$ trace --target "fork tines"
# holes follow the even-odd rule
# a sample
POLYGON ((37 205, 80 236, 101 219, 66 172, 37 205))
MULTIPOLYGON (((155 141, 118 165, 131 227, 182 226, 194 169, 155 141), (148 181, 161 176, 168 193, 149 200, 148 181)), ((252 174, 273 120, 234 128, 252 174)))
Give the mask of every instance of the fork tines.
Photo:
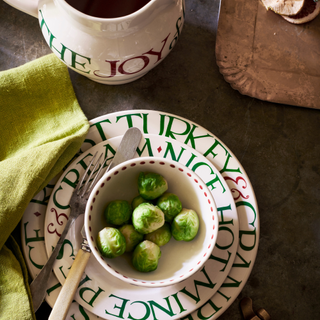
POLYGON ((96 157, 98 153, 98 150, 94 155, 87 168, 86 169, 85 173, 83 175, 81 180, 78 184, 76 189, 77 195, 81 196, 79 197, 84 197, 85 194, 90 192, 95 185, 98 180, 98 179, 107 159, 106 159, 100 163, 102 156, 103 158, 103 153, 101 153, 97 161, 94 163, 96 157), (93 168, 88 177, 86 181, 85 180, 86 177, 89 171, 92 166, 93 166, 93 168), (93 177, 91 184, 90 181, 93 177), (99 167, 98 171, 96 171, 98 167, 99 167), (93 178, 94 173, 95 174, 94 178, 93 178))

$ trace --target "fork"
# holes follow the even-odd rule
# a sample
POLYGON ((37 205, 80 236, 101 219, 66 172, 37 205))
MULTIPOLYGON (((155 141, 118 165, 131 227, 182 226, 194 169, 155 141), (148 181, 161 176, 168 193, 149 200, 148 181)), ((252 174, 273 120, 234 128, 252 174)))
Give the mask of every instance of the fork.
POLYGON ((88 166, 83 174, 79 179, 80 180, 73 192, 70 202, 70 208, 72 208, 71 212, 65 227, 57 243, 48 260, 37 276, 30 285, 31 293, 33 302, 34 312, 38 309, 42 303, 45 297, 49 278, 55 261, 58 254, 67 234, 73 222, 77 219, 79 215, 83 214, 86 206, 87 199, 86 195, 88 195, 97 182, 101 172, 106 163, 107 159, 100 163, 103 153, 101 153, 97 161, 94 163, 96 157, 98 153, 98 150, 94 155, 88 166))
MULTIPOLYGON (((86 205, 88 196, 93 188, 96 184, 103 168, 104 168, 108 158, 107 158, 100 163, 103 154, 101 154, 95 164, 94 162, 98 152, 96 152, 85 171, 73 192, 70 203, 71 212, 66 225, 61 235, 59 240, 51 254, 47 262, 41 270, 37 277, 33 281, 30 286, 32 296, 34 312, 38 309, 44 300, 50 275, 52 270, 53 265, 71 225, 79 216, 85 212, 86 205)), ((107 167, 105 171, 110 170, 117 165, 133 157, 136 151, 142 137, 141 131, 135 127, 131 127, 126 131, 114 156, 111 162, 107 167)))

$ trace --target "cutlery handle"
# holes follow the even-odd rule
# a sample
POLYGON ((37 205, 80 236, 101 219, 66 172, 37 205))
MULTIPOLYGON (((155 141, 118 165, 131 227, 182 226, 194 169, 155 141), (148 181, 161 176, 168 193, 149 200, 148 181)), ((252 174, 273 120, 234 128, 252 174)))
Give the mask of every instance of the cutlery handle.
POLYGON ((69 272, 65 282, 63 285, 58 297, 54 305, 48 320, 65 320, 70 306, 74 298, 74 296, 77 290, 82 276, 90 256, 90 252, 85 251, 80 249, 77 254, 75 259, 69 272))
POLYGON ((47 287, 54 263, 62 245, 65 239, 69 229, 74 221, 76 217, 71 214, 64 229, 57 243, 48 260, 44 266, 36 277, 30 285, 31 295, 32 295, 34 311, 38 311, 37 310, 45 299, 47 287))

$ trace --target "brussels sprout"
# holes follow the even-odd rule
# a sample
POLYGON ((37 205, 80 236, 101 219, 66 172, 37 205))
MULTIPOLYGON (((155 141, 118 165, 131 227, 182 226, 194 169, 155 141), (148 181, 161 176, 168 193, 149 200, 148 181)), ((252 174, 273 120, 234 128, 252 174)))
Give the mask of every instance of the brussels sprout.
POLYGON ((156 230, 150 233, 145 235, 145 240, 148 240, 153 242, 159 246, 160 247, 164 245, 170 241, 171 237, 171 228, 169 224, 167 223, 166 222, 163 226, 156 230))
POLYGON ((130 220, 132 212, 132 210, 131 206, 128 201, 124 200, 114 200, 109 203, 106 208, 104 214, 106 222, 110 224, 117 225, 122 225, 126 223, 130 220))
POLYGON ((167 182, 164 177, 159 174, 150 172, 142 172, 139 174, 138 181, 138 186, 139 194, 144 198, 148 200, 152 200, 155 199, 161 195, 168 189, 168 185, 167 182))
POLYGON ((145 199, 140 195, 139 195, 135 197, 132 201, 131 205, 133 210, 137 207, 142 203, 146 203, 146 202, 150 203, 151 202, 145 199))
POLYGON ((119 230, 115 228, 109 227, 105 227, 105 228, 101 230, 98 234, 97 239, 97 244, 98 248, 102 255, 108 258, 114 258, 121 255, 125 252, 126 248, 126 242, 125 238, 119 230))
POLYGON ((164 193, 163 195, 159 197, 157 201, 157 205, 163 212, 165 216, 165 221, 170 222, 171 224, 171 222, 176 215, 182 210, 182 206, 181 202, 178 197, 178 196, 172 193, 164 193))
POLYGON ((133 250, 132 261, 133 265, 136 270, 143 272, 150 272, 156 270, 158 266, 158 262, 161 256, 161 252, 160 247, 156 244, 150 241, 146 240, 144 240, 144 241, 137 245, 134 251, 133 250))
POLYGON ((127 224, 120 227, 119 230, 123 235, 125 237, 126 243, 126 252, 132 252, 136 245, 143 241, 143 234, 141 234, 137 231, 135 229, 132 224, 127 224))
POLYGON ((175 239, 179 241, 183 240, 184 241, 191 241, 195 237, 198 232, 199 228, 199 219, 197 214, 194 210, 188 209, 183 208, 181 212, 174 218, 172 223, 171 225, 171 229, 172 235, 175 239))
POLYGON ((162 211, 156 206, 152 204, 148 203, 142 203, 133 211, 132 218, 132 222, 135 229, 139 232, 143 234, 151 233, 161 227, 165 222, 164 215, 162 211))

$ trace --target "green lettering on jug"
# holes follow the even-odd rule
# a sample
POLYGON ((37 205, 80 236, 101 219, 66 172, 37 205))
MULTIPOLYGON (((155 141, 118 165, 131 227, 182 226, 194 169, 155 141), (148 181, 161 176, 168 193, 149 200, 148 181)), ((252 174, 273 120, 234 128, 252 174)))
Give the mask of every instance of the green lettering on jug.
POLYGON ((179 17, 176 22, 175 28, 176 26, 176 32, 173 39, 170 44, 169 47, 170 51, 172 49, 178 40, 179 37, 181 32, 180 29, 182 29, 183 26, 183 22, 182 17, 179 17))
POLYGON ((55 52, 60 59, 69 66, 83 73, 90 74, 91 70, 86 71, 86 63, 91 64, 91 58, 81 55, 70 49, 58 41, 56 37, 52 33, 49 28, 43 16, 42 10, 39 11, 41 18, 39 19, 40 27, 44 37, 50 48, 54 52, 55 52), (70 56, 67 62, 67 56, 66 58, 67 52, 70 56), (81 62, 78 59, 81 58, 85 60, 81 62), (47 33, 45 35, 44 26, 47 33), (80 65, 83 68, 79 68, 80 65))

